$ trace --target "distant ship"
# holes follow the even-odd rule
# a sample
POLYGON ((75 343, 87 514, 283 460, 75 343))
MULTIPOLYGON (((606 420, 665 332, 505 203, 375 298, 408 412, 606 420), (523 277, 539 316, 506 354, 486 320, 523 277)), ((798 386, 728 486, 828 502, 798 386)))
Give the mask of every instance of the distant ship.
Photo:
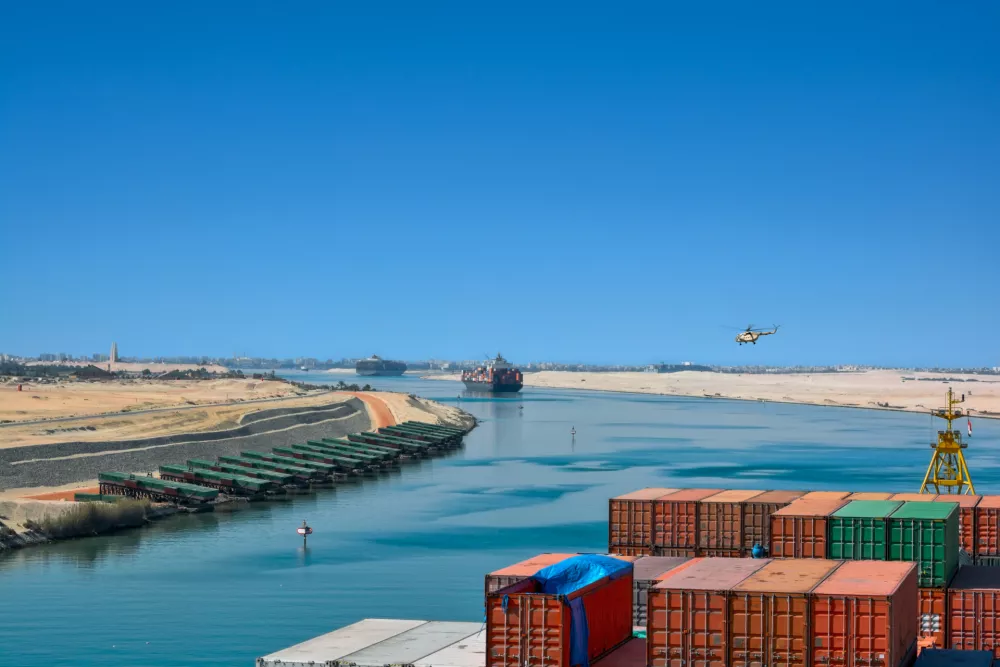
POLYGON ((523 376, 520 370, 512 366, 498 353, 494 359, 488 361, 482 366, 470 371, 463 371, 462 380, 467 389, 474 391, 491 392, 518 392, 523 386, 523 376))
POLYGON ((364 376, 400 376, 405 373, 407 366, 404 362, 398 361, 384 360, 374 354, 371 358, 360 360, 356 363, 356 374, 364 376))

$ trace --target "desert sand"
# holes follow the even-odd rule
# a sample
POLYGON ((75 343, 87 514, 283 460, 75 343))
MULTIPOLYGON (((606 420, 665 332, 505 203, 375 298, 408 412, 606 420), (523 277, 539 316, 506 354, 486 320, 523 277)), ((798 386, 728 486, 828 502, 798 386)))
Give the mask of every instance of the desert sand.
MULTIPOLYGON (((732 374, 707 372, 649 373, 605 373, 546 371, 524 374, 525 386, 570 389, 583 389, 622 392, 767 401, 922 412, 944 407, 947 389, 950 385, 958 395, 965 392, 967 399, 962 408, 977 416, 1000 418, 1000 376, 922 373, 887 370, 873 371, 807 374, 732 374), (948 379, 963 380, 948 383, 948 379)), ((459 375, 434 375, 426 378, 460 380, 459 375)))

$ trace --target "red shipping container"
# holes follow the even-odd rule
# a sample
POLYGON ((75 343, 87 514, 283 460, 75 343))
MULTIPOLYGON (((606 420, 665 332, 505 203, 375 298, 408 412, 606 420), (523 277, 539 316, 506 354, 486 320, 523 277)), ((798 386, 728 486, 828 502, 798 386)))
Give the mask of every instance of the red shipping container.
POLYGON ((653 543, 653 500, 675 493, 678 489, 658 488, 648 488, 609 499, 609 552, 620 552, 620 547, 647 548, 646 553, 636 555, 648 555, 653 543))
POLYGON ((670 573, 649 590, 647 637, 647 666, 652 667, 728 667, 729 599, 731 589, 769 563, 770 559, 753 559, 699 558, 682 568, 670 573))
POLYGON ((684 489, 654 501, 653 518, 653 538, 654 554, 661 556, 684 556, 686 553, 664 553, 659 549, 672 549, 693 550, 698 548, 700 501, 720 492, 720 489, 684 489))
POLYGON ((918 588, 918 639, 924 644, 924 648, 931 646, 938 648, 947 648, 947 588, 918 588))
POLYGON ((879 501, 883 500, 887 500, 894 494, 887 492, 856 492, 850 494, 847 498, 848 501, 863 500, 879 501))
POLYGON ((540 570, 544 568, 562 561, 578 554, 550 553, 544 553, 487 574, 485 578, 484 596, 529 578, 540 570))
POLYGON ((849 561, 844 563, 813 591, 812 622, 814 664, 844 667, 898 667, 908 665, 915 656, 917 633, 917 564, 905 562, 866 561, 849 561))
POLYGON ((740 556, 743 545, 743 503, 762 494, 761 490, 726 490, 706 498, 702 502, 699 515, 698 549, 705 555, 740 556))
POLYGON ((678 568, 685 567, 691 563, 691 559, 682 557, 641 557, 634 562, 633 575, 633 626, 645 629, 647 624, 648 590, 659 580, 667 576, 678 568))
POLYGON ((964 650, 983 650, 992 651, 995 658, 1000 659, 1000 567, 961 567, 948 589, 948 622, 949 648, 964 650))
POLYGON ((810 629, 812 591, 841 565, 841 561, 813 559, 784 559, 773 561, 747 578, 733 589, 730 599, 730 640, 729 667, 754 667, 758 665, 773 667, 812 667, 811 653, 812 639, 810 629))
POLYGON ((828 517, 848 502, 844 499, 828 499, 818 498, 811 500, 804 497, 794 501, 771 515, 771 539, 768 555, 775 558, 826 558, 828 537, 828 517))
POLYGON ((960 541, 961 549, 974 558, 977 552, 977 541, 976 537, 977 527, 978 506, 982 500, 982 496, 973 495, 941 494, 934 498, 936 502, 957 502, 960 508, 959 517, 960 541))
POLYGON ((976 556, 1000 556, 1000 496, 990 495, 983 495, 974 512, 976 529, 975 534, 976 556))
POLYGON ((905 502, 932 502, 938 499, 938 495, 930 493, 897 493, 888 498, 891 500, 905 502))
POLYGON ((801 491, 788 491, 777 490, 766 492, 744 503, 743 530, 744 539, 743 546, 746 553, 750 553, 756 543, 767 549, 770 543, 770 519, 772 514, 805 494, 801 491))
POLYGON ((852 492, 838 491, 812 491, 803 495, 801 499, 812 500, 839 500, 846 499, 852 492))
POLYGON ((643 638, 633 638, 620 647, 610 653, 592 667, 646 667, 645 663, 646 657, 646 640, 643 638))
POLYGON ((539 592, 539 583, 534 579, 528 579, 490 594, 487 599, 486 667, 575 667, 571 662, 571 603, 581 598, 587 619, 588 639, 587 645, 588 661, 595 661, 632 637, 632 608, 633 580, 631 567, 614 575, 606 577, 568 594, 546 594, 539 592))

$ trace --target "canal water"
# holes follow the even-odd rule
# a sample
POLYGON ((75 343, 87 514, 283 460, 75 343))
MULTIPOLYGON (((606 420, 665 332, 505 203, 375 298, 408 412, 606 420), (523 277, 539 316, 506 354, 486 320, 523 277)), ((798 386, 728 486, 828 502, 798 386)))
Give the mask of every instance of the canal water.
MULTIPOLYGON (((827 489, 917 491, 939 422, 926 415, 708 399, 691 399, 591 392, 526 389, 516 397, 494 399, 464 395, 460 383, 403 378, 365 378, 376 386, 458 404, 481 420, 462 451, 446 458, 405 466, 397 473, 284 502, 260 504, 236 513, 176 517, 145 529, 30 548, 0 558, 0 662, 11 665, 156 667, 251 666, 257 657, 365 617, 482 621, 483 574, 542 551, 605 551, 608 497, 646 486, 691 486, 758 489, 827 489), (295 530, 304 519, 315 529, 305 550, 295 530)), ((978 419, 968 458, 979 492, 1000 492, 996 445, 1000 440, 1000 423, 978 419)), ((340 375, 294 374, 300 380, 336 382, 340 375)))

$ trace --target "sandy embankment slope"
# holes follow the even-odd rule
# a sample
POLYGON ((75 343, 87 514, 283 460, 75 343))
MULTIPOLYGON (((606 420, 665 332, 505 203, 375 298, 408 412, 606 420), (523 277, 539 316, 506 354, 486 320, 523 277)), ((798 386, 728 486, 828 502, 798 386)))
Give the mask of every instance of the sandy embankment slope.
MULTIPOLYGON (((581 389, 650 394, 756 400, 820 405, 888 409, 923 412, 944 406, 947 390, 950 385, 958 394, 965 393, 968 399, 962 407, 979 416, 1000 417, 1000 376, 922 373, 880 370, 851 373, 784 374, 748 374, 744 375, 706 372, 650 373, 606 373, 547 371, 524 374, 525 386, 567 389, 581 389), (948 377, 967 381, 947 383, 948 377)), ((425 378, 459 380, 459 375, 435 375, 425 378)))

